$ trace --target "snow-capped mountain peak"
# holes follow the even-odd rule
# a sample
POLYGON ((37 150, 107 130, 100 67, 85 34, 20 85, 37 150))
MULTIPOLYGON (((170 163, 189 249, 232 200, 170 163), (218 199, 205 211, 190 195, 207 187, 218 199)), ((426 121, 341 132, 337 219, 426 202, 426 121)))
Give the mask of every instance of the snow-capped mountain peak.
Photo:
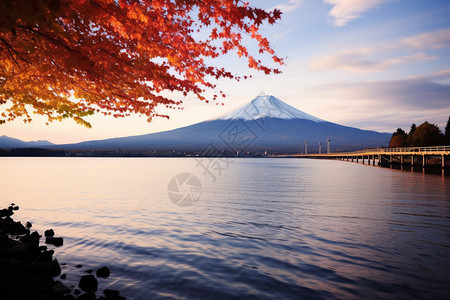
POLYGON ((273 96, 262 94, 255 98, 249 103, 235 109, 218 118, 224 120, 235 119, 254 120, 267 117, 271 118, 288 119, 304 119, 316 122, 325 122, 321 119, 308 114, 293 107, 273 96))

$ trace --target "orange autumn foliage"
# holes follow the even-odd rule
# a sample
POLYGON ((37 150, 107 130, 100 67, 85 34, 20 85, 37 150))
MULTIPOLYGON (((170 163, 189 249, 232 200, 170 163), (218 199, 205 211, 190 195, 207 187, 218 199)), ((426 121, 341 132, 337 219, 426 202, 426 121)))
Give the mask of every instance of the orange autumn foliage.
POLYGON ((194 94, 201 100, 207 101, 204 95, 206 90, 215 89, 212 79, 228 78, 239 80, 239 76, 206 62, 219 56, 233 51, 240 57, 247 57, 249 67, 268 73, 279 73, 278 69, 265 66, 251 55, 243 44, 243 35, 248 35, 258 43, 260 53, 268 53, 276 64, 282 65, 283 61, 276 56, 268 41, 259 32, 259 28, 263 23, 274 24, 281 16, 279 9, 267 12, 236 0, 4 0, 0 3, 0 103, 6 106, 1 114, 0 124, 23 116, 25 122, 31 121, 31 112, 47 116, 49 121, 71 118, 78 123, 91 127, 83 118, 96 112, 121 117, 134 113, 146 115, 149 121, 156 116, 168 117, 155 113, 156 106, 177 107, 182 103, 163 96, 161 92, 168 91, 194 94))

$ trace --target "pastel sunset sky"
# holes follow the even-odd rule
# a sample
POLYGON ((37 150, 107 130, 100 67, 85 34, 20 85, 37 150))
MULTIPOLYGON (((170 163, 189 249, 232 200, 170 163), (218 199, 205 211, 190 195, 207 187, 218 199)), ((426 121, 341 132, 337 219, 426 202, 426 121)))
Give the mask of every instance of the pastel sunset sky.
POLYGON ((270 41, 278 56, 284 58, 286 65, 281 68, 282 74, 269 76, 248 70, 246 61, 229 54, 214 63, 223 65, 235 73, 251 74, 252 78, 238 82, 225 80, 217 81, 218 89, 225 91, 224 106, 201 102, 193 97, 183 97, 173 94, 174 99, 184 101, 184 110, 158 110, 171 115, 170 120, 160 119, 147 123, 145 117, 133 116, 121 120, 99 115, 88 118, 94 128, 88 129, 76 124, 71 120, 46 124, 46 118, 36 116, 30 125, 18 120, 0 126, 0 134, 24 140, 48 140, 54 143, 68 143, 105 138, 136 135, 168 130, 214 118, 250 101, 262 92, 272 95, 305 112, 334 123, 389 133, 400 127, 408 131, 411 123, 420 124, 426 120, 444 128, 450 113, 450 1, 442 0, 250 0, 251 5, 269 9, 276 7, 283 11, 282 20, 274 26, 264 27, 262 32, 270 41))

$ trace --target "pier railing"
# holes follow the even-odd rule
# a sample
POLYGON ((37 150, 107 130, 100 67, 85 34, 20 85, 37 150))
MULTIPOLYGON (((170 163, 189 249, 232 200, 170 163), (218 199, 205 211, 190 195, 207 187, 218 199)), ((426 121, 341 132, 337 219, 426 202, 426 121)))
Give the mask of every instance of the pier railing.
POLYGON ((428 147, 409 147, 389 148, 379 148, 384 152, 388 153, 397 152, 407 152, 412 153, 417 152, 421 153, 434 152, 450 152, 450 146, 432 146, 428 147))
POLYGON ((329 156, 340 156, 363 155, 384 155, 382 154, 391 155, 399 154, 404 155, 424 155, 441 154, 446 155, 450 154, 450 146, 431 146, 427 147, 409 147, 387 148, 380 147, 378 148, 372 148, 354 151, 342 152, 336 152, 317 154, 318 153, 304 154, 299 156, 320 156, 324 157, 329 156))
POLYGON ((356 151, 346 152, 344 153, 354 153, 356 154, 367 153, 411 153, 409 154, 420 153, 425 153, 446 152, 450 152, 450 146, 430 146, 428 147, 409 147, 387 148, 382 148, 384 147, 360 150, 356 151))

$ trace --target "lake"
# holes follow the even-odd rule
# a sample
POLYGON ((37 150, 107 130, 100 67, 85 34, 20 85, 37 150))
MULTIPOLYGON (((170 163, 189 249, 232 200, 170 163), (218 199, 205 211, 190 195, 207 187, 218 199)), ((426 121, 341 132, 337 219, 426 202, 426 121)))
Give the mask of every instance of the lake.
POLYGON ((339 161, 265 158, 204 159, 182 158, 1 158, 0 206, 5 207, 12 201, 21 207, 13 218, 23 222, 30 221, 42 235, 45 229, 53 228, 57 236, 64 236, 64 246, 56 248, 56 256, 67 274, 66 285, 75 285, 86 270, 107 266, 111 269, 110 279, 99 279, 100 291, 106 288, 119 289, 127 299, 304 299, 365 298, 430 299, 450 297, 450 178, 441 176, 395 170, 339 161), (74 268, 75 264, 83 264, 83 269, 74 268))

